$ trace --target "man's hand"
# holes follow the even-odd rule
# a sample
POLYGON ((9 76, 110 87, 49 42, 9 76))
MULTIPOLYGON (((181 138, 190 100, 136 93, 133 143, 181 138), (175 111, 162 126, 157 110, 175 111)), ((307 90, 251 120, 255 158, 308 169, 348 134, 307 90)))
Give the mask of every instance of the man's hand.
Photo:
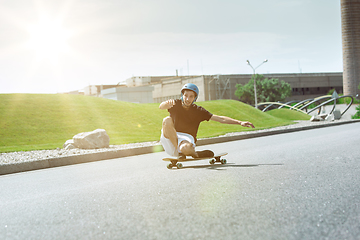
POLYGON ((175 104, 175 100, 173 99, 171 99, 167 101, 167 106, 168 104, 169 108, 172 108, 175 104))
POLYGON ((250 122, 241 122, 241 126, 246 127, 250 127, 255 128, 255 126, 250 122))

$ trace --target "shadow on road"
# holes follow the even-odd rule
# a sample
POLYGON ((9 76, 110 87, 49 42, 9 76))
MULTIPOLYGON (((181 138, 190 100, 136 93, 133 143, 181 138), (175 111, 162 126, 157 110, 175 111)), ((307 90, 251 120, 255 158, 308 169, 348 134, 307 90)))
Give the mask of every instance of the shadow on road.
POLYGON ((240 165, 236 165, 233 163, 226 163, 228 164, 223 164, 205 165, 189 166, 185 166, 181 169, 193 168, 194 169, 202 169, 200 168, 207 169, 205 168, 212 170, 227 170, 224 168, 246 168, 264 166, 278 166, 285 165, 281 163, 277 164, 256 164, 240 165))

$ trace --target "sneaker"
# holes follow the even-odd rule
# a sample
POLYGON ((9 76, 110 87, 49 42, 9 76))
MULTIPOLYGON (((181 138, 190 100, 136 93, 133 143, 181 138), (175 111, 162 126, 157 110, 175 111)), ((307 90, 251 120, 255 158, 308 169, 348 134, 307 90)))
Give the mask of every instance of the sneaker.
POLYGON ((214 152, 210 150, 205 150, 203 151, 196 151, 196 154, 197 152, 199 158, 203 158, 207 157, 212 158, 214 156, 214 152))

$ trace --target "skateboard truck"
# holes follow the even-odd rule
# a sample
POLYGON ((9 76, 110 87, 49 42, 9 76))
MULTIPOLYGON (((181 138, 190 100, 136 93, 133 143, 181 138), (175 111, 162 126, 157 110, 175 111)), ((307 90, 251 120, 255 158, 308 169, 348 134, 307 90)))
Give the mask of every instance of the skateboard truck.
POLYGON ((176 166, 179 170, 180 169, 183 167, 182 163, 178 163, 176 160, 172 160, 174 161, 170 161, 172 162, 168 164, 167 167, 169 169, 171 169, 176 166))
POLYGON ((227 162, 227 160, 225 159, 221 159, 221 156, 217 156, 215 157, 214 158, 214 159, 209 160, 209 163, 213 165, 214 164, 216 163, 214 162, 220 162, 222 164, 226 164, 227 162))

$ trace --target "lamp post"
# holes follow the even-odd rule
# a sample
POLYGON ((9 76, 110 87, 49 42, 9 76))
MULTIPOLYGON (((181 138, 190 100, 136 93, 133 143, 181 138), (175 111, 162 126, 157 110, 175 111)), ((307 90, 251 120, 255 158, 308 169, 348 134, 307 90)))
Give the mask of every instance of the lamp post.
POLYGON ((269 59, 265 59, 262 63, 255 68, 251 65, 249 60, 247 60, 247 64, 253 69, 254 83, 254 87, 255 103, 255 108, 257 108, 257 97, 256 86, 255 71, 255 70, 263 64, 269 61, 267 60, 269 59))

